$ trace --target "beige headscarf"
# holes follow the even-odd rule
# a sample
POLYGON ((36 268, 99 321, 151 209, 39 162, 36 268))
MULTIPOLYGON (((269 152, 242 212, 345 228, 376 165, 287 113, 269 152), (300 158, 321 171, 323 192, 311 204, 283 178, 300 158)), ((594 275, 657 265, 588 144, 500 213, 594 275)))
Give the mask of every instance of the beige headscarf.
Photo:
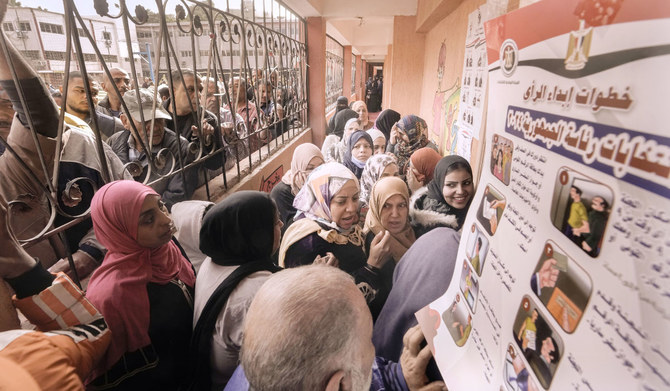
MULTIPOLYGON (((407 186, 403 180, 398 177, 385 177, 376 182, 372 189, 369 200, 369 209, 365 219, 364 233, 371 232, 376 235, 386 228, 382 225, 380 216, 383 207, 387 200, 393 196, 399 194, 406 200, 409 209, 409 194, 407 186)), ((391 250, 391 254, 395 262, 398 262, 404 254, 416 240, 414 232, 410 224, 409 217, 402 232, 396 234, 392 234, 390 244, 391 250)))
POLYGON ((307 178, 306 169, 312 159, 318 156, 323 162, 324 160, 323 154, 317 146, 311 143, 298 145, 294 151, 291 163, 291 169, 285 173, 281 181, 290 186, 293 195, 297 195, 307 178))

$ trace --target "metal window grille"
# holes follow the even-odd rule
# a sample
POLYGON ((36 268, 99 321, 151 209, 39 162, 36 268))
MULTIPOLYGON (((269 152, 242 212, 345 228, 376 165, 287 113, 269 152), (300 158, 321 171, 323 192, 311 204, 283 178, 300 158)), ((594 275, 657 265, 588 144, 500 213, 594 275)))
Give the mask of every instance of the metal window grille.
MULTIPOLYGON (((123 28, 123 36, 117 39, 126 46, 122 56, 129 59, 126 71, 130 74, 132 88, 138 92, 145 76, 150 76, 156 86, 165 82, 173 98, 180 88, 186 88, 182 79, 174 82, 170 75, 190 67, 205 84, 196 109, 192 114, 200 134, 207 102, 217 100, 217 110, 226 104, 233 113, 249 108, 253 100, 258 105, 258 116, 245 126, 246 120, 233 115, 229 121, 224 119, 222 126, 232 128, 232 137, 226 138, 217 131, 213 136, 189 140, 188 150, 197 157, 187 165, 181 155, 175 156, 167 149, 163 149, 154 156, 147 154, 150 169, 172 167, 168 173, 153 181, 145 180, 147 186, 176 175, 185 176, 188 170, 196 169, 203 175, 207 198, 211 197, 209 185, 213 174, 220 176, 224 190, 238 181, 304 129, 307 121, 306 48, 306 22, 282 4, 274 0, 237 1, 229 0, 223 9, 214 6, 212 1, 179 0, 173 9, 164 8, 168 2, 156 2, 150 10, 139 4, 130 11, 123 0, 114 8, 104 0, 99 0, 95 5, 99 18, 105 21, 117 21, 123 28), (241 106, 231 95, 232 78, 248 79, 247 100, 241 106), (202 164, 212 159, 220 161, 223 168, 218 172, 205 169, 202 164), (207 80, 212 80, 215 87, 213 95, 208 90, 207 80), (190 53, 187 59, 178 55, 184 52, 190 53), (261 109, 262 101, 271 109, 261 109)), ((44 50, 48 70, 40 73, 51 83, 63 83, 63 102, 67 101, 68 74, 76 69, 82 73, 91 117, 95 118, 93 101, 89 81, 102 81, 101 71, 111 79, 110 68, 119 56, 112 54, 102 54, 95 37, 105 36, 80 15, 74 0, 64 0, 64 26, 40 21, 39 30, 44 33, 66 35, 66 49, 44 50), (54 62, 63 63, 62 73, 49 68, 54 62)), ((76 216, 68 216, 58 206, 58 172, 61 163, 58 154, 50 172, 45 164, 33 164, 51 183, 43 190, 52 207, 47 208, 48 223, 37 236, 20 240, 27 247, 40 243, 58 241, 64 231, 76 223, 89 219, 90 210, 76 216), (73 219, 65 225, 55 226, 52 222, 63 216, 73 219)), ((90 127, 96 138, 96 152, 101 165, 103 181, 110 182, 98 121, 94 119, 90 127)), ((64 113, 61 112, 57 144, 61 148, 64 129, 64 113)), ((137 174, 135 161, 123 167, 130 174, 137 174)), ((11 153, 11 145, 0 136, 0 147, 6 147, 5 153, 11 153)), ((83 178, 76 178, 66 185, 67 190, 75 186, 83 178)), ((150 131, 139 143, 149 145, 150 131)), ((122 111, 128 116, 128 108, 122 100, 122 111)), ((36 155, 43 160, 40 149, 36 145, 36 155)), ((120 96, 118 88, 114 85, 114 93, 120 96)), ((137 132, 135 125, 131 120, 129 125, 137 132)), ((66 248, 67 257, 73 262, 66 248)), ((161 101, 156 91, 154 96, 161 101)))
POLYGON ((330 36, 326 36, 326 113, 334 109, 335 107, 337 98, 343 94, 343 72, 344 62, 343 60, 344 50, 343 46, 330 36))

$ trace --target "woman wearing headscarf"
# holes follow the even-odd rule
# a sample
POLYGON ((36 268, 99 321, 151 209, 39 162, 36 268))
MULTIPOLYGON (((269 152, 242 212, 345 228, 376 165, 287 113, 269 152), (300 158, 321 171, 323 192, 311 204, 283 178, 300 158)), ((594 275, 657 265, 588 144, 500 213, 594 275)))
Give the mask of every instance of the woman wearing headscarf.
POLYGON ((406 184, 399 177, 384 177, 375 183, 370 196, 369 210, 365 219, 364 232, 366 236, 366 249, 368 249, 375 236, 384 230, 390 233, 389 243, 389 256, 392 261, 387 262, 381 270, 380 288, 374 301, 370 305, 370 309, 375 320, 381 310, 391 289, 394 269, 396 264, 416 240, 415 235, 409 220, 409 194, 406 184))
POLYGON ((378 116, 375 121, 374 128, 379 129, 385 136, 388 141, 390 138, 393 126, 401 119, 401 115, 397 111, 390 109, 384 109, 378 116))
POLYGON ((411 156, 407 167, 405 179, 412 193, 413 193, 430 182, 433 178, 435 167, 442 157, 438 152, 428 147, 424 147, 414 152, 411 156))
POLYGON ((358 113, 351 109, 345 108, 336 114, 335 118, 333 132, 331 133, 341 139, 343 137, 345 126, 349 120, 354 118, 358 119, 359 116, 358 113))
POLYGON ((279 265, 283 267, 295 267, 312 263, 316 261, 331 264, 352 275, 369 303, 373 300, 379 288, 380 270, 388 260, 388 242, 391 234, 381 231, 372 241, 368 256, 364 250, 364 237, 361 229, 357 224, 359 187, 357 179, 349 169, 338 163, 327 163, 314 170, 294 200, 294 206, 298 211, 294 222, 284 235, 279 252, 279 265))
POLYGON ((346 151, 346 146, 349 139, 348 132, 352 132, 361 129, 357 114, 348 108, 338 113, 335 126, 337 132, 327 135, 322 146, 321 151, 327 163, 333 161, 341 163, 346 151))
POLYGON ((350 137, 347 150, 344 156, 342 164, 351 170, 358 179, 360 179, 367 160, 372 156, 373 142, 369 134, 363 131, 355 131, 350 137))
POLYGON ((368 108, 364 101, 356 101, 352 103, 351 108, 354 111, 358 114, 358 118, 360 123, 363 128, 363 130, 367 130, 373 127, 373 123, 369 119, 368 108))
POLYGON ((272 273, 280 269, 273 264, 272 256, 279 248, 282 224, 275 204, 267 193, 256 191, 240 191, 231 195, 211 209, 205 217, 200 233, 200 248, 208 257, 203 263, 197 279, 195 295, 193 325, 194 329, 189 360, 191 389, 204 390, 220 390, 224 388, 238 364, 238 358, 243 338, 242 327, 246 313, 256 292, 272 273))
POLYGON ((326 162, 334 162, 343 163, 346 154, 348 149, 348 145, 351 135, 355 132, 361 129, 357 118, 353 118, 348 120, 345 126, 344 133, 341 139, 336 140, 336 136, 332 135, 327 136, 321 150, 326 162))
POLYGON ((388 150, 396 155, 400 172, 404 174, 407 168, 407 164, 412 153, 421 148, 428 147, 438 151, 437 147, 433 143, 429 141, 427 135, 428 131, 426 123, 423 119, 415 115, 407 115, 400 120, 393 128, 390 139, 388 150))
POLYGON ((387 140, 386 136, 379 130, 375 128, 373 128, 366 131, 371 137, 373 141, 373 154, 381 154, 385 153, 386 146, 387 140))
POLYGON ((199 234, 203 219, 206 213, 215 203, 201 200, 189 200, 176 203, 172 206, 171 215, 174 225, 177 230, 174 236, 178 241, 189 259, 193 265, 197 275, 199 269, 206 257, 199 249, 199 234))
POLYGON ((322 153, 316 145, 309 143, 298 145, 294 151, 291 163, 291 169, 284 174, 281 181, 273 187, 270 196, 275 202, 279 211, 281 221, 284 225, 284 232, 292 222, 297 211, 293 206, 294 197, 300 190, 310 173, 317 167, 325 163, 322 153))
POLYGON ((195 276, 193 268, 173 239, 174 227, 167 210, 159 195, 149 187, 135 181, 123 180, 107 184, 96 192, 91 202, 91 216, 97 239, 108 249, 101 266, 91 276, 86 296, 103 315, 112 333, 112 341, 105 357, 92 376, 86 389, 176 389, 185 374, 183 363, 187 355, 193 314, 192 299, 195 276))
POLYGON ((369 203, 370 194, 375 183, 382 178, 389 176, 398 176, 398 168, 395 156, 386 154, 381 154, 379 155, 374 155, 368 159, 363 170, 360 183, 361 187, 360 198, 360 202, 362 206, 367 207, 369 203))
POLYGON ((471 167, 467 160, 457 155, 449 155, 441 159, 436 166, 433 179, 427 186, 416 191, 410 201, 410 217, 412 225, 418 237, 437 227, 450 227, 456 230, 460 230, 467 214, 474 192, 474 187, 471 167))
POLYGON ((344 96, 340 96, 339 98, 338 96, 336 103, 335 112, 331 118, 330 119, 328 125, 328 134, 330 134, 334 131, 335 127, 335 118, 338 113, 343 110, 348 108, 348 99, 344 96))

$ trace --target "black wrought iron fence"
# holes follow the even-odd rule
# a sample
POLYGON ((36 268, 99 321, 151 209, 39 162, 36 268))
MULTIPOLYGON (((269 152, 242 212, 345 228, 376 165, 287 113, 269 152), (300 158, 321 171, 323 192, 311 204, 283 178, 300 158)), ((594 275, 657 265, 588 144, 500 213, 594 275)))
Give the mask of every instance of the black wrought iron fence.
MULTIPOLYGON (((58 257, 69 258, 71 268, 75 269, 65 233, 89 218, 90 198, 99 185, 123 176, 136 178, 151 187, 179 175, 188 194, 201 184, 210 198, 210 185, 220 179, 224 189, 237 182, 263 160, 304 129, 307 122, 307 106, 305 21, 276 0, 226 0, 223 9, 210 2, 187 0, 158 0, 150 5, 144 1, 118 0, 114 2, 94 0, 97 16, 84 18, 74 0, 63 0, 63 25, 35 21, 34 29, 22 28, 22 38, 29 32, 62 36, 66 46, 61 52, 48 47, 35 51, 18 49, 47 82, 62 81, 62 106, 53 156, 45 155, 32 122, 18 74, 10 56, 6 55, 32 134, 34 155, 23 155, 12 148, 12 137, 0 137, 0 146, 28 173, 26 180, 44 193, 36 196, 45 215, 28 230, 15 219, 9 218, 12 232, 27 248, 47 242, 58 257), (110 136, 101 124, 101 116, 96 109, 98 94, 96 82, 107 80, 107 93, 119 98, 123 126, 136 137, 136 150, 148 151, 145 162, 129 156, 120 173, 109 167, 104 142, 110 136), (60 176, 64 145, 70 126, 89 127, 93 137, 92 144, 99 163, 100 183, 85 176, 69 179, 65 184, 60 176), (170 114, 166 127, 186 139, 186 152, 165 147, 155 148, 154 138, 161 130, 155 126, 161 106, 170 114), (73 71, 82 79, 88 113, 86 124, 66 114, 73 71), (117 27, 118 36, 105 26, 104 34, 96 30, 93 19, 101 23, 113 21, 117 27), (128 89, 113 81, 119 68, 126 72, 130 81, 128 89), (134 95, 139 107, 139 121, 132 120, 130 97, 122 98, 127 93, 134 95), (75 214, 64 205, 65 199, 80 206, 75 214), (155 101, 150 111, 144 110, 144 98, 155 101), (113 55, 110 48, 116 43, 124 44, 113 55), (180 129, 179 124, 193 124, 186 129, 180 129), (82 191, 84 187, 93 189, 90 193, 82 191)), ((10 216, 20 215, 18 210, 32 207, 17 195, 15 199, 3 199, 10 216)), ((5 50, 10 43, 19 46, 9 34, 11 25, 6 23, 0 42, 5 50)), ((12 186, 3 180, 0 186, 12 186)))

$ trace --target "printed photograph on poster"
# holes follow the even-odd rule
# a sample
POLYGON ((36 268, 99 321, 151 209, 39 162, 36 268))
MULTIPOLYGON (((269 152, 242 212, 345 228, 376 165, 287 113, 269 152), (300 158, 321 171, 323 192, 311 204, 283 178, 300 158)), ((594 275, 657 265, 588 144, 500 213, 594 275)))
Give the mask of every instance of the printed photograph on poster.
POLYGON ((529 375, 529 371, 520 355, 511 343, 509 344, 505 358, 505 363, 503 369, 503 376, 505 388, 508 391, 539 391, 538 387, 534 381, 529 375))
POLYGON ((548 390, 561 359, 564 346, 561 338, 540 313, 536 304, 531 300, 529 296, 524 296, 522 300, 513 324, 513 337, 523 355, 542 387, 548 390))
POLYGON ((495 234, 496 231, 506 205, 506 201, 504 197, 500 192, 490 185, 486 185, 480 207, 478 209, 477 218, 482 226, 491 236, 495 234))
POLYGON ((514 143, 509 139, 500 135, 496 134, 493 137, 493 143, 491 153, 491 173, 502 182, 506 185, 509 185, 511 172, 511 164, 513 160, 514 143))
POLYGON ((457 346, 462 347, 468 339, 472 328, 472 317, 467 308, 465 303, 460 294, 457 293, 452 303, 442 315, 443 320, 445 325, 457 346))
POLYGON ((563 167, 558 172, 555 184, 552 202, 551 215, 552 224, 582 250, 592 257, 597 257, 603 245, 603 240, 613 201, 613 193, 611 188, 576 171, 563 167))
POLYGON ((478 276, 481 276, 484 267, 489 246, 489 242, 488 239, 477 226, 477 225, 473 223, 467 240, 466 255, 473 269, 474 269, 478 276))
POLYGON ((470 309, 474 314, 476 311, 476 307, 479 291, 479 281, 477 277, 473 272, 472 268, 469 267, 467 262, 465 260, 463 263, 463 270, 461 274, 460 282, 459 286, 464 298, 470 309))
POLYGON ((589 301, 592 290, 592 281, 587 272, 583 269, 560 248, 552 241, 548 241, 545 245, 544 249, 530 279, 530 287, 534 293, 563 330, 569 333, 574 332, 583 316, 584 311, 589 301))

